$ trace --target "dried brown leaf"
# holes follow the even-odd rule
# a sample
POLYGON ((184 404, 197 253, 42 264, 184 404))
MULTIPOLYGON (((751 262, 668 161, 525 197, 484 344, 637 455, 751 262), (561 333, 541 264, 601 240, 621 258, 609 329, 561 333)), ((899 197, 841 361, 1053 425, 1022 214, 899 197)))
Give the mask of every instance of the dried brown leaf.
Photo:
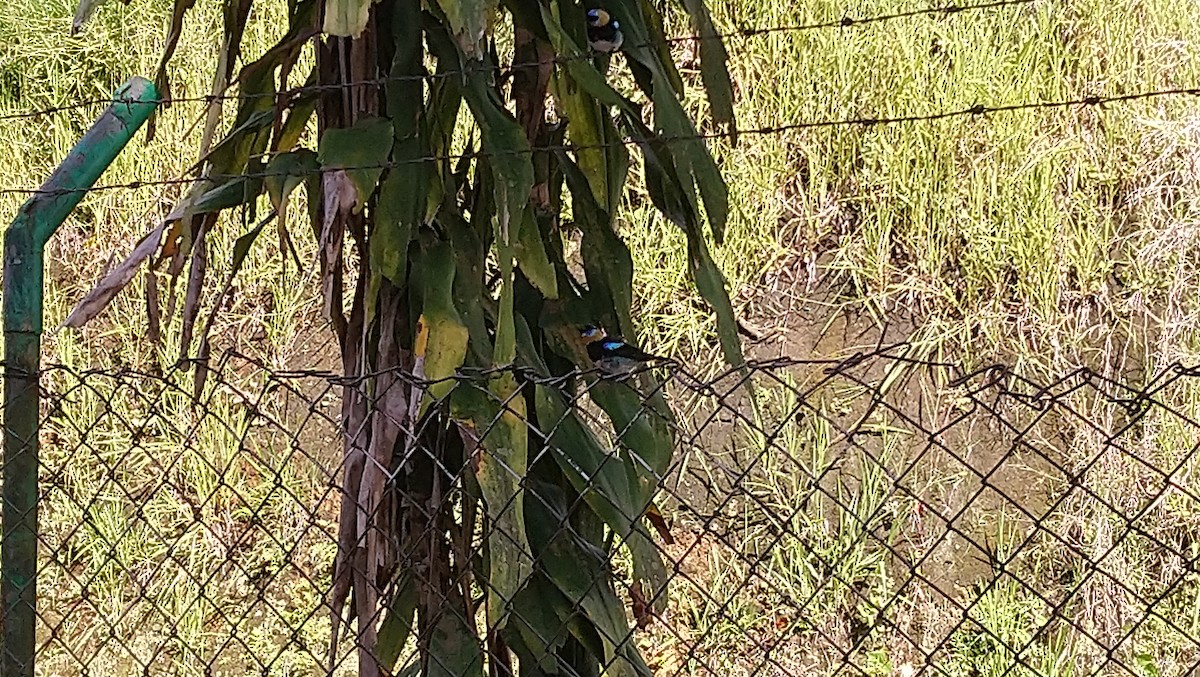
POLYGON ((156 251, 168 222, 164 220, 152 231, 142 238, 129 256, 103 278, 75 307, 61 326, 73 328, 79 328, 93 319, 109 305, 114 297, 129 284, 136 272, 138 266, 156 251))

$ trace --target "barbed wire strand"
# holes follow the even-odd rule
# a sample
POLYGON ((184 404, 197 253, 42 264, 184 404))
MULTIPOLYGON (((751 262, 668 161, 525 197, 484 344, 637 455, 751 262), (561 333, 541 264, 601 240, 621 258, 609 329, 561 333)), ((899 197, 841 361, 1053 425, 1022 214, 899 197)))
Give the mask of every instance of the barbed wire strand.
MULTIPOLYGON (((991 2, 975 4, 950 4, 889 14, 857 18, 848 16, 837 20, 796 25, 745 28, 716 34, 722 41, 734 38, 751 38, 774 34, 784 34, 826 29, 859 27, 889 21, 928 15, 952 16, 966 12, 996 9, 1011 6, 1031 4, 1038 0, 995 0, 991 2)), ((393 82, 416 81, 432 81, 466 75, 479 70, 481 66, 474 68, 455 69, 424 74, 380 77, 333 84, 299 86, 278 92, 238 94, 212 94, 190 97, 151 98, 140 101, 158 106, 186 103, 200 103, 209 104, 219 101, 253 100, 259 98, 292 97, 304 94, 365 86, 378 86, 393 82)), ((110 105, 115 101, 111 97, 85 100, 23 112, 0 114, 0 122, 41 117, 102 105, 110 105)), ((593 59, 597 54, 586 52, 579 54, 558 56, 552 59, 499 65, 485 69, 501 72, 534 67, 547 63, 567 64, 576 61, 593 59)), ((625 49, 695 42, 706 39, 702 36, 686 35, 629 45, 625 49)))
MULTIPOLYGON (((899 116, 861 117, 788 123, 781 125, 650 139, 632 138, 601 144, 553 145, 533 146, 528 150, 502 152, 480 151, 462 154, 429 155, 405 160, 353 166, 319 168, 306 173, 382 169, 388 169, 419 163, 505 156, 537 152, 593 150, 651 143, 682 143, 727 138, 735 135, 773 135, 798 130, 848 126, 871 126, 929 122, 961 117, 976 117, 1008 112, 1073 107, 1092 107, 1172 96, 1200 96, 1200 86, 1194 87, 1157 90, 1110 96, 1091 96, 1075 99, 996 105, 992 106, 980 105, 934 113, 899 116)), ((202 178, 189 177, 157 180, 140 180, 74 189, 8 188, 0 189, 0 194, 53 195, 139 189, 148 187, 190 184, 202 178)), ((258 179, 300 175, 296 170, 209 175, 205 178, 215 184, 240 179, 258 179)))

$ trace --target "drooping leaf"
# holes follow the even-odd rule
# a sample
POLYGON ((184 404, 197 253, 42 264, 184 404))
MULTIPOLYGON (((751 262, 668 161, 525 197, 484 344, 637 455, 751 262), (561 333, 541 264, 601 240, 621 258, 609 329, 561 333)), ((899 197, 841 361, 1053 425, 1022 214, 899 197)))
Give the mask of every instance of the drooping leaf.
POLYGON ((423 65, 421 55, 420 5, 418 0, 404 0, 393 4, 391 22, 394 34, 395 51, 385 92, 394 138, 391 167, 380 188, 377 217, 369 244, 373 271, 383 275, 399 287, 404 287, 409 243, 418 226, 426 219, 430 165, 427 138, 421 127, 423 65))
POLYGON ((280 126, 272 141, 272 149, 276 151, 293 149, 304 134, 319 102, 319 96, 311 89, 316 82, 316 67, 305 82, 306 92, 294 99, 286 118, 280 126))
POLYGON ((267 149, 278 112, 273 101, 276 90, 274 72, 281 62, 293 54, 297 49, 285 50, 272 50, 241 70, 238 76, 238 89, 240 96, 237 112, 231 126, 231 130, 196 163, 194 170, 203 167, 207 174, 218 180, 247 172, 249 164, 267 149))
POLYGON ((570 616, 570 604, 557 587, 542 575, 534 575, 516 597, 513 606, 521 611, 513 616, 510 627, 516 630, 528 655, 522 656, 522 660, 530 660, 546 673, 554 674, 559 672, 558 660, 555 655, 566 643, 570 633, 566 618, 570 616), (560 611, 567 612, 560 616, 560 611))
MULTIPOLYGON (((75 13, 70 34, 73 36, 77 35, 81 29, 91 18, 97 9, 109 0, 80 0, 75 13)), ((128 5, 130 0, 123 0, 124 4, 128 5)))
POLYGON ((257 198, 262 191, 263 185, 263 179, 258 177, 244 176, 231 179, 226 179, 221 183, 203 192, 191 205, 187 213, 191 216, 218 212, 246 204, 257 198))
POLYGON ((429 652, 426 669, 422 673, 428 677, 483 677, 485 673, 482 651, 473 624, 464 617, 464 612, 454 605, 446 604, 439 611, 428 640, 429 652))
MULTIPOLYGON (((429 199, 427 215, 430 217, 440 209, 447 194, 454 194, 454 190, 446 188, 452 182, 449 156, 454 133, 463 99, 462 78, 453 76, 462 70, 460 55, 454 45, 445 26, 433 21, 427 13, 424 24, 426 39, 430 52, 437 60, 437 69, 429 85, 429 93, 423 123, 431 157, 446 157, 438 161, 429 176, 429 199)), ((468 143, 466 148, 471 149, 472 144, 468 143)))
POLYGON ((633 335, 634 329, 631 314, 632 300, 633 260, 628 247, 612 229, 610 215, 592 200, 589 185, 579 168, 565 153, 559 152, 557 159, 573 198, 573 212, 576 216, 576 223, 582 231, 581 251, 590 291, 603 295, 615 318, 620 332, 626 335, 633 335))
MULTIPOLYGON (((673 161, 674 154, 660 142, 649 141, 641 144, 645 160, 645 181, 652 200, 686 235, 688 244, 689 273, 700 294, 712 307, 717 320, 718 335, 725 360, 732 365, 744 365, 737 323, 723 275, 711 257, 695 216, 681 196, 681 181, 673 161)), ((628 120, 638 136, 644 139, 651 133, 638 120, 628 120)))
POLYGON ((139 265, 151 257, 157 249, 170 221, 164 219, 160 224, 141 239, 127 258, 111 270, 107 274, 75 307, 63 323, 62 327, 78 328, 90 321, 106 308, 112 300, 133 278, 139 265))
POLYGON ((638 496, 639 502, 645 500, 647 506, 670 468, 674 445, 672 430, 673 418, 659 387, 647 375, 641 384, 651 395, 645 396, 628 381, 598 380, 590 385, 588 394, 610 418, 619 444, 628 448, 633 456, 633 466, 639 478, 641 492, 638 496))
POLYGON ((563 473, 596 513, 621 537, 628 534, 648 505, 638 505, 638 489, 630 484, 624 461, 616 454, 610 454, 571 410, 563 403, 561 394, 548 386, 538 385, 535 390, 537 418, 543 430, 549 430, 547 444, 563 473))
MULTIPOLYGON (((195 0, 175 0, 163 51, 156 72, 155 81, 156 91, 164 102, 164 107, 168 106, 172 95, 168 73, 167 66, 175 52, 182 33, 184 18, 186 14, 195 4, 195 0)), ((155 134, 157 113, 152 114, 147 124, 147 141, 152 140, 155 134)))
POLYGON ((638 28, 645 27, 648 37, 647 42, 630 45, 634 49, 648 48, 653 51, 659 62, 676 97, 680 98, 684 97, 684 83, 675 64, 674 57, 671 52, 672 41, 667 38, 665 30, 665 23, 662 15, 654 4, 648 0, 638 0, 637 6, 640 11, 640 16, 626 18, 622 24, 623 28, 629 24, 634 34, 639 34, 638 28))
POLYGON ((732 84, 728 68, 728 55, 724 45, 714 25, 706 3, 701 0, 681 0, 699 33, 699 52, 702 77, 714 122, 728 128, 732 145, 737 143, 732 84))
POLYGON ((414 210, 422 206, 425 195, 416 191, 409 173, 393 169, 380 185, 379 207, 373 235, 369 242, 371 258, 374 270, 386 277, 399 287, 404 285, 408 262, 409 246, 419 216, 414 210))
POLYGON ((377 636, 377 651, 380 664, 389 674, 393 669, 410 635, 418 601, 416 580, 405 574, 398 583, 396 592, 380 626, 377 636))
POLYGON ((384 118, 364 118, 351 127, 327 130, 319 141, 318 158, 322 171, 343 170, 354 187, 355 195, 352 211, 357 213, 361 212, 367 201, 375 191, 377 183, 385 168, 393 143, 393 131, 391 122, 384 118))
MULTIPOLYGON (((565 66, 571 76, 578 84, 601 104, 616 107, 627 113, 636 113, 636 107, 629 100, 617 93, 590 61, 583 58, 587 53, 581 46, 581 42, 572 37, 568 30, 564 28, 558 17, 543 5, 542 10, 542 17, 551 41, 556 51, 565 62, 565 66)), ((563 11, 574 12, 571 16, 582 25, 583 13, 572 8, 563 11)), ((573 7, 562 2, 555 2, 555 8, 573 7)))
POLYGON ((514 230, 522 227, 533 180, 530 145, 520 126, 508 111, 501 105, 483 73, 477 70, 472 72, 465 92, 467 102, 482 131, 482 149, 495 160, 490 166, 495 174, 494 196, 496 209, 493 221, 502 286, 494 349, 494 362, 499 365, 511 364, 515 357, 515 330, 512 315, 512 305, 514 245, 521 235, 514 230))
POLYGON ((457 388, 451 393, 451 414, 458 423, 469 453, 476 454, 475 475, 484 498, 490 526, 487 536, 488 567, 486 588, 488 628, 503 628, 510 614, 512 601, 532 571, 532 556, 526 532, 524 479, 528 466, 528 419, 525 409, 525 401, 512 374, 505 372, 491 378, 486 390, 477 386, 457 388))
MULTIPOLYGON (((199 401, 208 373, 206 361, 210 353, 209 336, 212 328, 231 290, 232 286, 246 259, 253 244, 273 215, 269 215, 235 241, 229 274, 201 329, 196 357, 197 370, 193 387, 195 398, 199 401)), ((193 285, 198 290, 200 282, 193 283, 190 278, 184 316, 183 333, 180 343, 182 360, 188 357, 186 352, 190 347, 192 330, 198 310, 198 292, 193 292, 193 285)), ((199 261, 202 266, 207 266, 206 257, 201 257, 194 260, 199 261)), ((210 222, 205 228, 212 227, 210 222)), ((201 268, 200 275, 205 272, 201 268)), ((193 277, 197 273, 193 269, 193 277)))
POLYGON ((234 244, 230 269, 231 273, 231 277, 237 274, 244 263, 254 242, 262 231, 267 221, 263 220, 250 230, 241 236, 237 238, 234 244))
POLYGON ((263 184, 273 207, 277 211, 279 228, 283 229, 286 222, 288 199, 293 190, 304 182, 307 177, 316 173, 318 169, 316 154, 309 149, 297 149, 297 150, 274 155, 266 165, 264 172, 263 184))
POLYGON ((432 382, 428 388, 427 401, 442 401, 455 386, 455 381, 449 380, 462 365, 466 355, 468 340, 468 332, 454 304, 452 292, 456 270, 452 251, 447 242, 437 241, 423 260, 420 272, 423 277, 423 303, 421 321, 428 333, 425 351, 417 350, 424 358, 424 377, 432 382))
POLYGON ((454 38, 463 54, 469 58, 477 58, 482 54, 484 37, 490 13, 495 11, 498 4, 497 0, 438 0, 437 4, 445 14, 454 38))
POLYGON ((370 7, 374 0, 325 0, 323 31, 329 35, 347 37, 356 37, 362 33, 368 21, 370 7))
POLYGON ((639 0, 613 0, 612 11, 622 17, 622 30, 627 33, 627 46, 625 50, 629 57, 651 74, 652 82, 648 94, 654 104, 655 126, 673 145, 672 151, 679 173, 680 184, 693 212, 698 213, 697 191, 703 204, 716 243, 722 243, 728 215, 728 189, 713 158, 679 100, 672 82, 673 61, 664 58, 650 46, 663 42, 665 36, 657 35, 662 31, 645 20, 639 0))
POLYGON ((700 294, 712 307, 717 317, 718 336, 725 359, 729 364, 737 366, 744 365, 737 328, 737 321, 732 306, 724 276, 709 254, 707 246, 702 237, 688 237, 689 271, 700 294))
POLYGON ((222 44, 218 54, 218 60, 213 80, 211 92, 213 98, 206 104, 205 121, 200 143, 201 155, 206 154, 211 145, 212 139, 223 116, 224 108, 224 96, 230 84, 230 76, 241 51, 241 45, 250 9, 252 5, 252 0, 226 0, 223 5, 223 21, 222 44))
POLYGON ((518 267, 530 282, 549 299, 557 298, 558 294, 556 272, 549 259, 546 249, 546 240, 534 219, 532 207, 526 206, 521 215, 522 223, 516 230, 518 234, 514 247, 514 254, 518 267))
POLYGON ((566 597, 572 608, 582 609, 588 622, 594 625, 602 641, 605 653, 601 662, 609 667, 606 674, 632 676, 648 676, 653 674, 645 664, 633 641, 623 606, 613 588, 609 564, 609 554, 579 537, 568 522, 566 500, 561 489, 554 485, 534 481, 529 491, 538 498, 529 502, 529 535, 548 576, 566 597))

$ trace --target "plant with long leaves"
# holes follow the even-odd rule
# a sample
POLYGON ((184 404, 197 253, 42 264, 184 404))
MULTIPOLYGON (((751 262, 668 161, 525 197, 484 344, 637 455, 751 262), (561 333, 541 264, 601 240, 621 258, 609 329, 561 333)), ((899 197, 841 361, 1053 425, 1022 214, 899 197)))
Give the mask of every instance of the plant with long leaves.
MULTIPOLYGON (((605 0, 603 9, 620 20, 622 62, 653 112, 614 87, 612 57, 589 51, 586 14, 598 5, 565 0, 326 0, 291 0, 287 33, 271 49, 233 75, 253 0, 224 0, 225 29, 195 182, 173 211, 78 306, 66 324, 78 327, 98 314, 144 262, 187 277, 181 355, 208 358, 210 328, 221 301, 195 332, 210 234, 221 211, 252 206, 265 192, 274 208, 282 249, 290 248, 286 212, 293 190, 304 185, 319 262, 327 317, 338 340, 347 381, 341 407, 344 447, 339 549, 333 570, 331 661, 337 656, 339 628, 355 627, 360 675, 391 673, 407 641, 415 639, 422 674, 511 674, 515 654, 522 674, 650 674, 634 644, 609 563, 617 547, 628 549, 636 616, 664 607, 667 572, 645 518, 674 453, 671 414, 650 372, 619 382, 586 375, 588 397, 605 414, 607 433, 577 408, 574 375, 591 366, 578 328, 593 323, 632 336, 632 256, 613 225, 628 180, 631 147, 640 149, 646 189, 657 209, 686 234, 691 278, 716 315, 722 349, 731 364, 742 359, 724 279, 710 257, 700 214, 721 243, 729 198, 716 162, 681 103, 684 84, 671 58, 659 8, 647 0, 605 0), (303 88, 286 85, 310 45, 317 58, 303 88), (223 99, 236 101, 236 116, 224 137, 215 137, 223 99), (511 24, 511 63, 501 63, 495 36, 511 24), (564 241, 578 229, 579 262, 564 254, 564 241), (298 147, 315 114, 317 149, 298 147)), ((694 26, 713 123, 733 133, 732 94, 725 51, 702 0, 679 0, 694 26)), ((176 0, 157 85, 169 94, 167 67, 193 0, 176 0)), ((234 243, 231 279, 236 274, 270 216, 234 243)), ((76 26, 98 3, 85 0, 76 26)))

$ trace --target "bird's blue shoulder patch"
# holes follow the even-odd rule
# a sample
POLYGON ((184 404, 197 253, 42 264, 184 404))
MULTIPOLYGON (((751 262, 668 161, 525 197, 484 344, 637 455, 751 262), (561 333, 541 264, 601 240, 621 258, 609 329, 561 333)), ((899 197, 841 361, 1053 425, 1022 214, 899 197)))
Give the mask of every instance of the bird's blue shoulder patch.
POLYGON ((607 350, 613 350, 618 349, 624 345, 624 341, 612 340, 606 340, 602 342, 602 347, 607 350))

